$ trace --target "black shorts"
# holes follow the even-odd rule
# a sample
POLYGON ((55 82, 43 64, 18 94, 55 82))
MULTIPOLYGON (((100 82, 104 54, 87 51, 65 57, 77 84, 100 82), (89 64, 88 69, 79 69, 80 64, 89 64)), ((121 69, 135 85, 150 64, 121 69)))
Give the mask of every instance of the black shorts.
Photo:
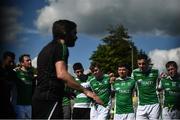
POLYGON ((90 119, 90 108, 73 108, 72 119, 90 119))
POLYGON ((57 102, 55 101, 41 100, 33 99, 32 104, 32 118, 35 119, 49 119, 47 118, 54 119, 62 119, 63 117, 62 102, 58 101, 57 102))

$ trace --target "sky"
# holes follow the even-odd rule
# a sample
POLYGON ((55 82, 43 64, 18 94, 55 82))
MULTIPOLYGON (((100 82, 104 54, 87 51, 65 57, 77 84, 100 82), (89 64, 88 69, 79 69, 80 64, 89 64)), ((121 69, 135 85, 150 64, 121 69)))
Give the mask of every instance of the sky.
POLYGON ((70 53, 69 62, 70 66, 76 62, 81 62, 87 70, 91 62, 89 59, 92 54, 96 49, 99 44, 102 44, 101 39, 108 35, 107 28, 111 25, 115 26, 121 24, 127 29, 132 41, 139 50, 141 49, 147 53, 152 60, 154 66, 164 72, 164 66, 167 61, 172 60, 176 61, 180 67, 180 6, 180 0, 5 0, 0 2, 1 4, 0 10, 1 12, 1 45, 0 47, 1 53, 7 50, 15 52, 17 59, 22 54, 26 53, 30 54, 34 64, 39 52, 46 44, 52 40, 51 28, 54 21, 61 19, 66 19, 71 20, 77 23, 78 39, 74 48, 70 48, 70 53))

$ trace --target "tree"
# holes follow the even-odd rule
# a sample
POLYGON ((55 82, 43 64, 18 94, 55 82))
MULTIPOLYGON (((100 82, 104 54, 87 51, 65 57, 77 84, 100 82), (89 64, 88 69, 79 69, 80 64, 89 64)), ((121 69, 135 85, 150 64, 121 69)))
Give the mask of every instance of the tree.
POLYGON ((133 65, 135 69, 136 63, 135 61, 137 60, 137 55, 138 51, 136 47, 132 41, 131 42, 131 38, 128 34, 127 29, 126 29, 121 25, 117 25, 117 27, 110 26, 108 30, 109 34, 111 34, 101 40, 104 42, 98 46, 96 52, 95 50, 90 58, 91 61, 92 59, 92 62, 99 62, 101 65, 102 70, 106 73, 111 72, 112 72, 116 73, 117 69, 117 65, 121 63, 125 63, 129 65, 132 69, 132 53, 133 51, 133 65))

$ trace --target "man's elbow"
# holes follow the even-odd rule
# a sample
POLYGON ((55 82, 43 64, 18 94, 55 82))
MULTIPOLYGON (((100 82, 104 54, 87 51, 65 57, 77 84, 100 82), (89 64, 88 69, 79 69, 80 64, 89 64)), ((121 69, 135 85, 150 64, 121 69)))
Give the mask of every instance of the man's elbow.
POLYGON ((60 81, 61 80, 65 81, 65 77, 63 73, 59 73, 58 75, 57 73, 57 77, 60 81))

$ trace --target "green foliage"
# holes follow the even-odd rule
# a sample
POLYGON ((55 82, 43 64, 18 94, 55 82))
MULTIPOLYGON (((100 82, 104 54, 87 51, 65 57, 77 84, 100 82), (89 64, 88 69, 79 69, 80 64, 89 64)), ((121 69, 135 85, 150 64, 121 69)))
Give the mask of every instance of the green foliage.
POLYGON ((98 46, 96 52, 95 50, 90 58, 91 59, 93 63, 95 61, 100 63, 102 67, 102 69, 105 73, 112 72, 116 73, 118 65, 118 64, 123 63, 129 64, 131 67, 132 59, 132 50, 133 52, 133 60, 134 68, 136 67, 136 63, 137 57, 136 57, 138 52, 136 46, 133 45, 135 44, 131 41, 131 37, 128 34, 127 29, 126 29, 121 25, 117 25, 117 27, 114 27, 110 26, 108 30, 109 34, 109 35, 102 39, 103 43, 98 46), (133 47, 133 51, 132 49, 133 47))

